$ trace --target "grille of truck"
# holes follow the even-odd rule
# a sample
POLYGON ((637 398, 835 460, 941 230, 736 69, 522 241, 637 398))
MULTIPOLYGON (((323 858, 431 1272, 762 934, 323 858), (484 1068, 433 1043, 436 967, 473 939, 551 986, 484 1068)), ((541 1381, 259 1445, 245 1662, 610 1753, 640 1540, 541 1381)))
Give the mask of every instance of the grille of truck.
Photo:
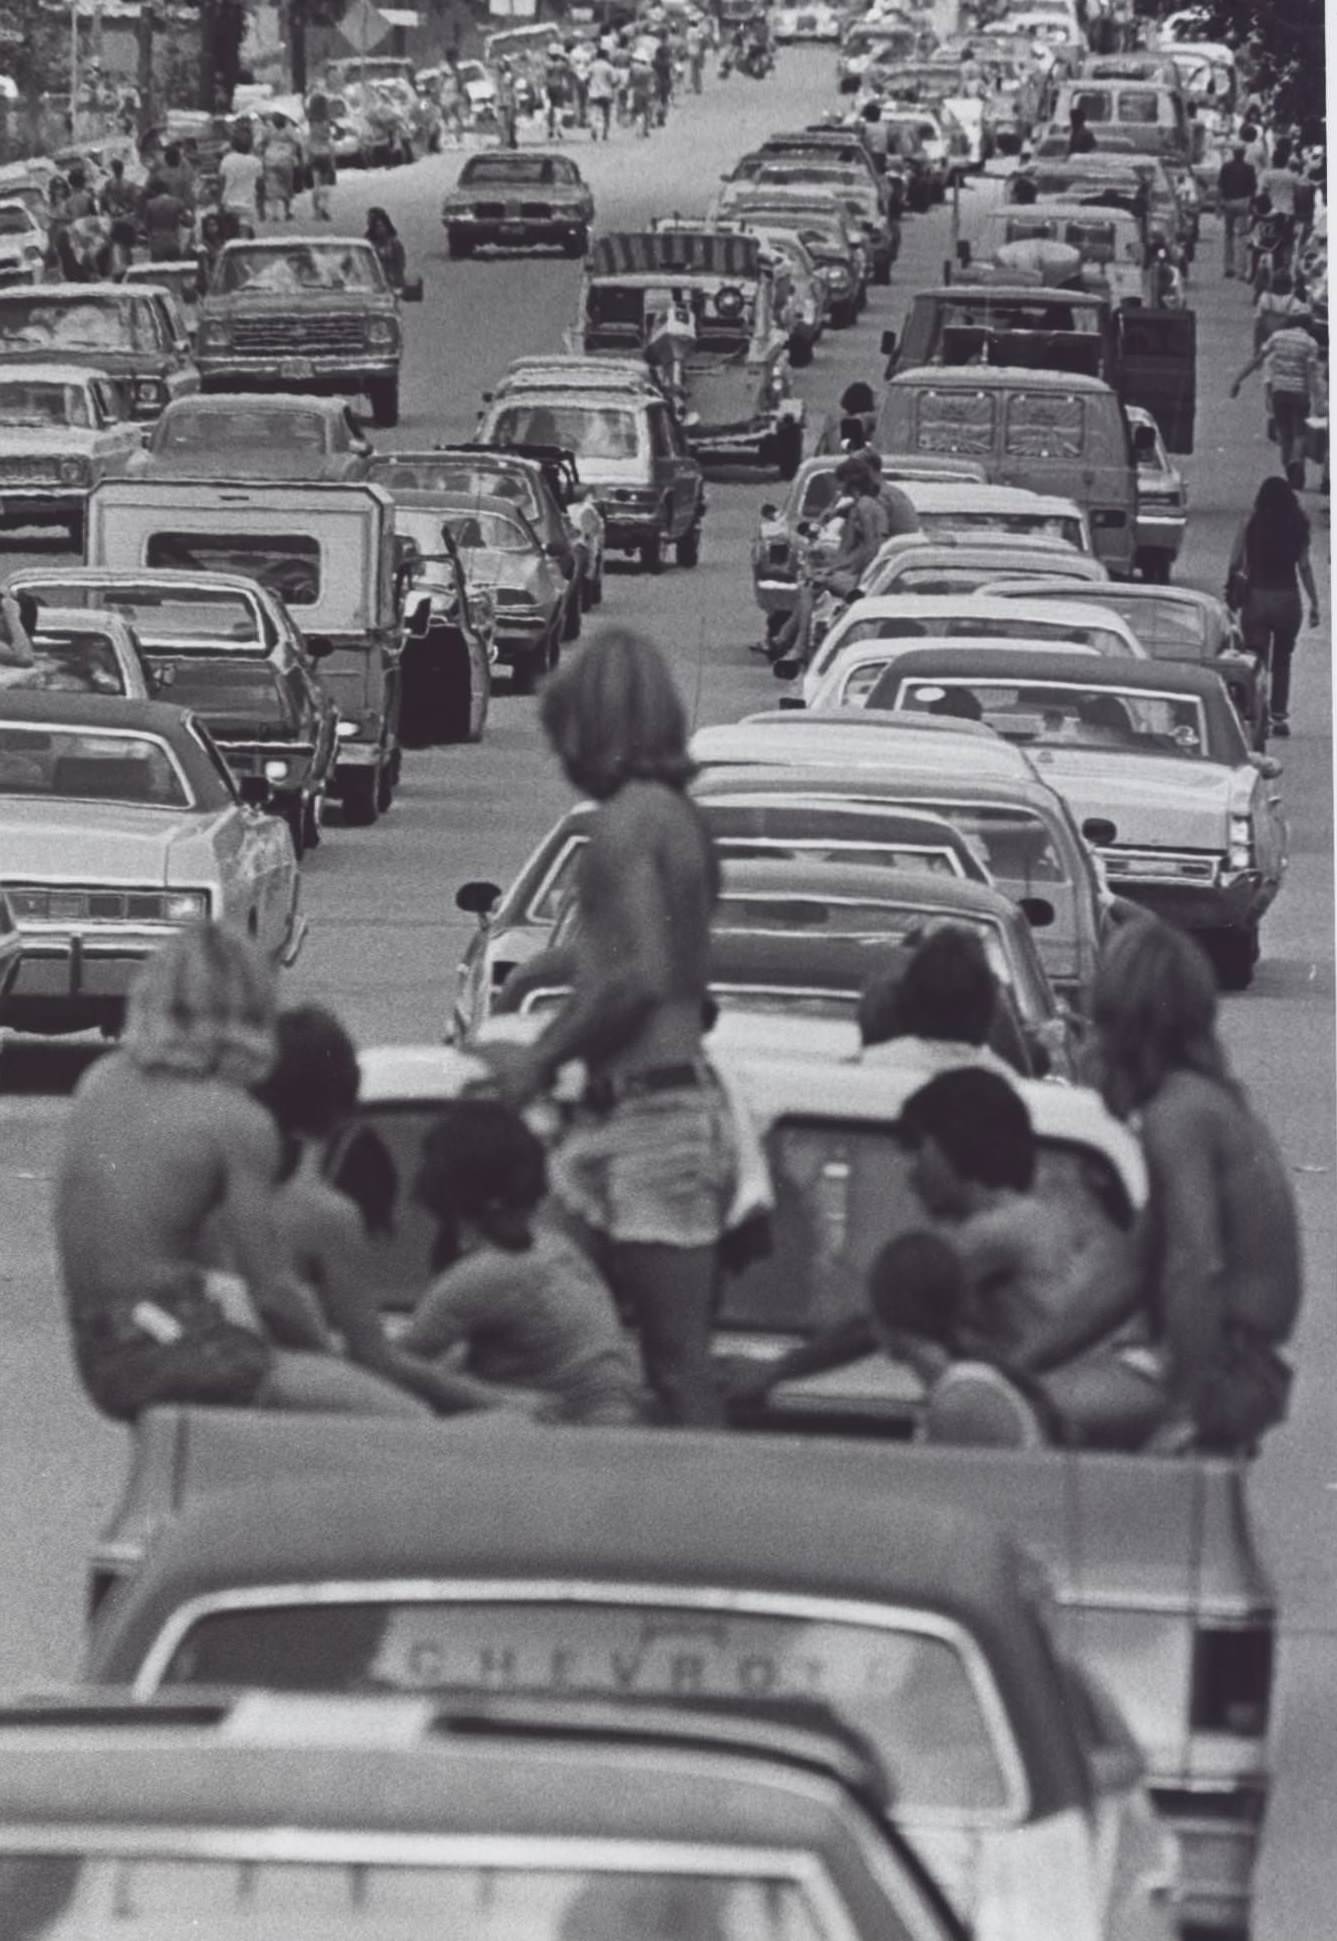
POLYGON ((520 206, 520 217, 529 220, 546 221, 552 219, 553 211, 549 204, 541 202, 522 202, 520 206))
POLYGON ((257 355, 301 353, 323 355, 360 354, 365 346, 365 323, 360 316, 290 316, 237 319, 231 325, 232 344, 236 350, 257 355))
POLYGON ((53 457, 37 457, 7 456, 0 459, 0 481, 31 481, 54 482, 59 480, 59 461, 53 457))

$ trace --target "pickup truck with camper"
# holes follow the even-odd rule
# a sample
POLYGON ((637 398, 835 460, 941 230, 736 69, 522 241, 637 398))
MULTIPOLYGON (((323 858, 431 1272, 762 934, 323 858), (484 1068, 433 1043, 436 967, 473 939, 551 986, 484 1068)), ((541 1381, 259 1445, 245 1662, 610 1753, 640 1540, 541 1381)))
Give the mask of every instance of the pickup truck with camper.
POLYGON ((307 651, 320 665, 320 682, 339 708, 338 749, 332 786, 348 823, 370 824, 391 805, 402 762, 399 727, 405 576, 397 550, 393 501, 381 487, 365 483, 298 483, 127 479, 104 482, 90 493, 86 542, 88 564, 136 572, 148 569, 245 574, 280 599, 300 631, 307 651))

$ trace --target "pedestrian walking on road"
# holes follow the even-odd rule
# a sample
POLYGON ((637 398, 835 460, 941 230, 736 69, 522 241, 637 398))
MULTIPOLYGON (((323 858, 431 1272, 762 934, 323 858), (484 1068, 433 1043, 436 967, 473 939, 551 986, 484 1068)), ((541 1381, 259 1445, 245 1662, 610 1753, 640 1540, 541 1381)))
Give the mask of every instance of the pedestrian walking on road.
POLYGON ((1247 273, 1242 251, 1249 227, 1250 208, 1258 189, 1257 173, 1246 158, 1244 144, 1238 140, 1233 146, 1231 155, 1220 169, 1218 176, 1218 194, 1223 220, 1223 273, 1228 280, 1247 273))
POLYGON ((308 129, 306 147, 314 218, 330 221, 329 195, 336 182, 336 167, 333 126, 327 97, 316 93, 309 100, 307 106, 308 129))
POLYGON ((732 1220, 741 1151, 732 1107, 703 1050, 711 914, 719 891, 719 867, 708 830, 689 795, 688 719, 665 658, 649 640, 630 631, 607 629, 550 678, 541 697, 542 724, 571 784, 598 804, 580 861, 578 958, 571 995, 541 1037, 527 1048, 491 1043, 477 1048, 492 1066, 491 1089, 513 1104, 525 1104, 574 1058, 584 1060, 588 1076, 582 1107, 549 1163, 553 1195, 588 1238, 591 1255, 639 1332, 647 1378, 669 1423, 709 1425, 722 1418, 708 1354, 722 1240, 732 1220))
POLYGON ((1245 645, 1269 671, 1271 732, 1278 737, 1288 736, 1292 657, 1301 625, 1301 587, 1308 599, 1310 628, 1320 625, 1319 600, 1309 552, 1311 526, 1290 484, 1275 474, 1262 482, 1249 517, 1242 523, 1232 551, 1227 586, 1227 601, 1240 612, 1245 645))
POLYGON ((1309 327, 1310 312, 1306 309, 1272 332, 1232 384, 1229 396, 1236 397, 1246 377, 1262 367, 1269 417, 1275 423, 1283 470, 1292 488, 1302 491, 1305 483, 1305 425, 1311 413, 1326 412, 1323 370, 1317 343, 1309 327))
POLYGON ((618 85, 617 72, 608 56, 601 49, 590 65, 588 80, 588 102, 592 139, 610 139, 612 113, 618 85))
POLYGON ((1163 1337, 1171 1395, 1182 1414, 1182 1431, 1206 1449, 1248 1450, 1285 1415, 1292 1373, 1279 1352, 1295 1329, 1302 1293, 1299 1229, 1287 1169, 1274 1141, 1231 1074, 1217 1034, 1217 992, 1211 964, 1186 934, 1147 914, 1115 932, 1103 952, 1094 985, 1092 1010, 1105 1102, 1117 1116, 1136 1122, 1146 1154, 1150 1185, 1146 1256, 1152 1312, 1163 1337))

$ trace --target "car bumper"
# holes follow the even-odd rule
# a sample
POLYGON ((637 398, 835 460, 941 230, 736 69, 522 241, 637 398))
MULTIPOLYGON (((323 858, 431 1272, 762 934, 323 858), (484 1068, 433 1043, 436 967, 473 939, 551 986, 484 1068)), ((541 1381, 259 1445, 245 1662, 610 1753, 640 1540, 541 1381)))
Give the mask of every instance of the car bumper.
POLYGON ((503 665, 511 665, 516 658, 530 655, 553 626, 556 618, 555 612, 535 612, 524 617, 499 611, 496 618, 494 636, 497 658, 503 665))
POLYGON ((663 504, 636 506, 600 501, 599 506, 605 522, 605 547, 612 550, 636 551, 644 541, 663 531, 665 522, 663 504))
POLYGON ((1187 513, 1180 511, 1138 511, 1135 523, 1135 541, 1138 549, 1169 553, 1173 557, 1177 557, 1182 547, 1187 525, 1187 513))
POLYGON ((248 390, 270 388, 291 389, 294 385, 356 388, 364 380, 397 377, 400 366, 399 355, 375 356, 369 352, 364 355, 305 355, 249 357, 234 355, 200 358, 201 383, 207 388, 248 390))
POLYGON ((496 245, 523 247, 562 244, 588 231, 590 219, 577 210, 544 218, 490 219, 460 218, 443 214, 443 225, 452 236, 476 246, 496 245))
POLYGON ((66 486, 8 488, 0 485, 0 522, 12 525, 61 524, 84 517, 88 493, 86 488, 66 486))
POLYGON ((1150 1789, 1154 1806, 1174 1834, 1178 1849, 1178 1875, 1174 1912, 1182 1931, 1235 1937, 1249 1932, 1254 1877, 1267 1801, 1267 1780, 1256 1778, 1225 1786, 1180 1788, 1153 1778, 1150 1789))
POLYGON ((773 460, 776 440, 784 420, 766 418, 746 427, 722 428, 687 425, 685 433, 690 450, 699 460, 769 462, 773 460))
MULTIPOLYGON (((1146 907, 1165 920, 1184 930, 1244 929, 1261 918, 1275 896, 1275 886, 1266 883, 1257 869, 1220 873, 1215 880, 1193 881, 1167 873, 1162 876, 1135 873, 1116 852, 1100 851, 1110 892, 1146 907)), ((1154 852, 1143 850, 1139 855, 1153 858, 1154 852)))
POLYGON ((0 1002, 0 1018, 21 1029, 25 1012, 96 1016, 99 1010, 123 1002, 141 964, 181 927, 172 924, 126 925, 109 924, 88 931, 59 928, 22 929, 23 953, 8 993, 0 1002))

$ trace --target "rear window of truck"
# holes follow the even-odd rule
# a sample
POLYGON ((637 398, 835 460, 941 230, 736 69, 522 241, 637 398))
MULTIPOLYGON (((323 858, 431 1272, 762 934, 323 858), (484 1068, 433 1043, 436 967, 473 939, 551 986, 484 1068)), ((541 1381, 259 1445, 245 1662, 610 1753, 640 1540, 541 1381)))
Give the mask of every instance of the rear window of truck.
POLYGON ((253 578, 291 607, 317 605, 321 589, 321 559, 319 542, 309 536, 296 534, 261 535, 165 531, 149 536, 145 564, 152 569, 169 569, 190 572, 222 571, 253 578))

